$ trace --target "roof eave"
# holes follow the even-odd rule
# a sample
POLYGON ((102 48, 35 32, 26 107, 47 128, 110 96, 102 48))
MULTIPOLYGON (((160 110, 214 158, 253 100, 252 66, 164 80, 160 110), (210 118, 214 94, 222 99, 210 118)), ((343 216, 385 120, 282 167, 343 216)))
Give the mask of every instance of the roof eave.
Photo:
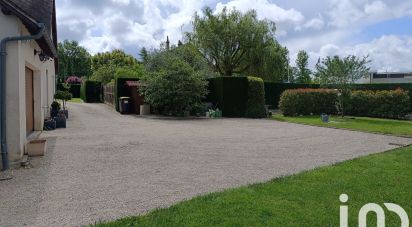
MULTIPOLYGON (((19 18, 29 31, 32 35, 33 34, 37 33, 39 29, 38 22, 16 6, 15 7, 12 3, 2 0, 0 0, 0 5, 8 10, 13 14, 19 18)), ((43 34, 42 38, 36 41, 42 49, 46 54, 53 58, 57 58, 58 56, 56 48, 56 46, 52 40, 52 39, 49 34, 50 31, 47 30, 47 32, 43 34), (41 41, 43 40, 47 45, 43 45, 41 41)))

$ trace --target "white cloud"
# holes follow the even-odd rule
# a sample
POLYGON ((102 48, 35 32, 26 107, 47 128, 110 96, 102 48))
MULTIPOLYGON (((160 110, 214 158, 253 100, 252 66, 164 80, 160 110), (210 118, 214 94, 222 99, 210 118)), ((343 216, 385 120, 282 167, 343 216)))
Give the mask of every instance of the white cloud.
POLYGON ((375 1, 371 3, 367 3, 364 8, 364 12, 367 14, 378 14, 389 11, 388 10, 387 5, 381 1, 375 1))
POLYGON ((371 62, 370 66, 372 70, 383 71, 412 71, 412 62, 408 59, 412 59, 412 36, 406 36, 402 37, 393 35, 388 36, 383 36, 366 43, 362 43, 352 46, 339 47, 339 46, 331 44, 327 44, 321 47, 319 52, 311 52, 310 55, 312 60, 311 63, 312 69, 319 57, 323 58, 327 56, 332 56, 337 55, 341 56, 354 55, 361 57, 369 55, 371 62))
POLYGON ((368 38, 373 40, 360 39, 359 35, 368 26, 387 20, 407 16, 412 16, 412 1, 396 0, 315 0, 301 2, 286 0, 279 0, 275 2, 271 0, 169 0, 101 0, 97 1, 77 0, 58 0, 57 5, 59 39, 72 39, 77 40, 93 53, 120 48, 125 49, 129 53, 137 56, 141 47, 155 48, 169 36, 173 44, 182 38, 182 32, 191 30, 190 22, 196 11, 201 11, 203 7, 208 6, 218 12, 224 7, 235 8, 244 12, 252 9, 256 10, 260 19, 268 19, 274 21, 277 26, 276 35, 282 45, 287 46, 293 60, 299 50, 307 50, 311 56, 311 66, 315 63, 320 56, 351 53, 360 54, 370 54, 376 69, 390 68, 399 70, 408 68, 412 71, 412 65, 408 65, 406 59, 411 59, 408 51, 411 47, 412 40, 407 37, 389 36, 368 38))
POLYGON ((324 20, 321 18, 315 18, 313 19, 312 19, 304 24, 303 27, 306 28, 317 30, 320 30, 324 28, 325 24, 324 20))
POLYGON ((278 36, 287 36, 287 30, 292 29, 296 26, 299 26, 304 21, 304 17, 302 13, 292 8, 290 9, 284 9, 273 3, 271 3, 267 0, 232 0, 225 4, 219 2, 216 6, 216 11, 219 12, 226 6, 229 10, 234 8, 243 12, 253 9, 257 11, 258 17, 260 19, 267 19, 275 22, 277 26, 277 32, 278 36))

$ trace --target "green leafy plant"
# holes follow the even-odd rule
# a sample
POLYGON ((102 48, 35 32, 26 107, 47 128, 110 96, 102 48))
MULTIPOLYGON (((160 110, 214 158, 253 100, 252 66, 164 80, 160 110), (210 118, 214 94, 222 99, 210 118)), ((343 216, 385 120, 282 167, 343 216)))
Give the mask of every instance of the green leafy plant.
POLYGON ((274 22, 267 20, 259 20, 256 11, 252 10, 244 13, 238 10, 224 8, 221 12, 216 13, 210 8, 205 8, 201 14, 195 14, 193 22, 193 32, 186 34, 188 39, 200 52, 207 61, 221 76, 248 75, 257 75, 261 76, 267 80, 282 80, 282 76, 286 75, 288 63, 287 62, 287 49, 279 44, 275 38, 276 27, 274 22))
POLYGON ((321 61, 317 62, 316 69, 317 71, 315 75, 320 84, 325 87, 332 85, 338 89, 340 93, 338 100, 338 106, 342 117, 345 115, 346 106, 349 98, 350 92, 353 88, 353 84, 360 79, 365 77, 369 75, 370 69, 368 65, 370 61, 367 56, 361 58, 351 55, 344 58, 337 56, 331 57, 329 56, 321 61))
POLYGON ((72 99, 72 94, 70 92, 66 91, 57 91, 54 96, 55 99, 60 100, 62 101, 63 105, 63 109, 66 110, 66 103, 67 101, 72 99))
POLYGON ((61 109, 61 106, 59 102, 55 101, 53 101, 53 103, 51 105, 52 110, 57 111, 61 109))
POLYGON ((358 116, 383 117, 381 118, 404 118, 409 112, 409 106, 410 100, 408 92, 400 89, 388 91, 352 91, 350 97, 347 113, 351 115, 358 116))
POLYGON ((152 73, 150 77, 147 80, 147 87, 143 91, 145 101, 161 111, 165 114, 178 115, 182 115, 186 111, 190 111, 201 103, 202 98, 207 94, 207 88, 206 90, 207 83, 205 79, 193 70, 193 68, 185 62, 177 58, 168 58, 168 63, 160 71, 152 73))
POLYGON ((295 89, 293 90, 287 90, 282 93, 280 100, 279 107, 283 114, 286 116, 309 115, 312 114, 333 114, 337 113, 336 105, 338 98, 338 91, 331 89, 295 89))

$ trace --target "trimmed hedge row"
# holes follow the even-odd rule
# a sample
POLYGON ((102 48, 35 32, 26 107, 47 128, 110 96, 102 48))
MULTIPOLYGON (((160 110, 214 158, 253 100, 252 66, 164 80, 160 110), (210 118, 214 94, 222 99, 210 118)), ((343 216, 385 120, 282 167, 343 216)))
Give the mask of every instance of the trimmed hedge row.
POLYGON ((102 83, 97 81, 93 81, 87 80, 89 81, 85 81, 81 86, 80 91, 80 96, 83 101, 87 103, 97 103, 102 101, 101 96, 102 98, 102 83))
POLYGON ((266 113, 264 105, 265 104, 264 95, 264 84, 261 79, 250 77, 218 77, 209 79, 209 94, 206 101, 212 102, 217 108, 221 109, 224 117, 248 117, 257 118, 264 117, 266 113))
POLYGON ((355 90, 365 90, 378 91, 382 91, 384 90, 389 91, 394 90, 401 89, 405 91, 409 97, 409 110, 412 111, 412 83, 399 83, 395 84, 355 84, 354 87, 355 90))
MULTIPOLYGON (((387 91, 352 91, 345 107, 345 111, 346 115, 388 118, 403 119, 409 112, 410 98, 408 92, 400 89, 387 91)), ((337 109, 338 93, 333 89, 295 89, 291 90, 286 90, 281 96, 279 107, 285 116, 309 115, 313 114, 318 115, 323 113, 328 114, 337 114, 337 109)))
POLYGON ((407 91, 404 91, 400 89, 389 91, 352 91, 348 107, 346 111, 348 115, 359 116, 379 117, 384 118, 404 118, 409 112, 410 98, 407 91))
MULTIPOLYGON (((265 97, 267 105, 271 105, 271 108, 277 108, 279 103, 281 94, 286 90, 290 89, 307 88, 320 88, 320 84, 295 84, 281 83, 265 82, 265 97)), ((409 106, 412 111, 412 83, 399 83, 395 84, 354 84, 353 86, 354 90, 371 90, 375 91, 380 90, 394 90, 400 88, 408 92, 410 98, 410 102, 409 106)), ((328 88, 335 88, 332 86, 328 88)))
POLYGON ((283 92, 290 89, 298 89, 303 88, 301 89, 308 88, 312 88, 317 89, 315 88, 320 88, 320 84, 299 84, 287 83, 283 83, 265 82, 264 87, 265 85, 265 93, 266 105, 270 105, 271 110, 272 109, 277 109, 279 104, 280 98, 283 92))
POLYGON ((338 94, 335 90, 331 89, 293 89, 291 90, 287 90, 282 93, 280 100, 279 107, 285 116, 289 116, 306 115, 315 114, 319 115, 324 113, 327 114, 336 114, 337 112, 336 103, 338 98, 338 94))
POLYGON ((73 98, 80 98, 80 94, 81 86, 80 84, 70 84, 72 85, 68 85, 70 86, 69 91, 72 95, 73 98))
POLYGON ((248 99, 246 107, 246 112, 245 116, 251 118, 262 118, 266 117, 265 100, 265 95, 264 82, 261 78, 253 77, 248 77, 248 99))

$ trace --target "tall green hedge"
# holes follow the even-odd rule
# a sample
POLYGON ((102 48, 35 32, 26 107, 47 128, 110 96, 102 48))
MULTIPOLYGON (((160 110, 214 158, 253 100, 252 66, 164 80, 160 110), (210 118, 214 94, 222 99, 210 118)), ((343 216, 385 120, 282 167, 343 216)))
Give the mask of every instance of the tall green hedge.
POLYGON ((283 92, 290 89, 309 88, 320 88, 320 84, 301 84, 287 83, 283 83, 265 82, 264 87, 265 85, 265 96, 266 104, 271 106, 269 107, 272 109, 277 109, 279 104, 280 98, 283 92))
POLYGON ((119 109, 119 98, 122 97, 128 97, 131 95, 127 89, 125 89, 125 82, 128 81, 139 81, 139 79, 135 78, 134 78, 119 77, 115 78, 115 105, 117 111, 121 111, 119 109))
POLYGON ((264 102, 264 82, 257 78, 245 77, 217 77, 215 78, 209 79, 209 94, 206 100, 214 103, 214 105, 221 109, 224 117, 250 117, 257 118, 265 116, 264 102))
POLYGON ((102 98, 102 83, 97 81, 92 81, 88 80, 82 83, 80 90, 80 96, 83 101, 87 103, 97 103, 102 101, 101 96, 102 98))
POLYGON ((263 118, 266 116, 265 101, 265 95, 264 82, 261 78, 253 77, 248 77, 248 99, 246 107, 246 112, 245 116, 251 118, 263 118))
POLYGON ((72 95, 73 98, 80 98, 80 96, 81 84, 71 84, 69 90, 69 91, 72 95))

